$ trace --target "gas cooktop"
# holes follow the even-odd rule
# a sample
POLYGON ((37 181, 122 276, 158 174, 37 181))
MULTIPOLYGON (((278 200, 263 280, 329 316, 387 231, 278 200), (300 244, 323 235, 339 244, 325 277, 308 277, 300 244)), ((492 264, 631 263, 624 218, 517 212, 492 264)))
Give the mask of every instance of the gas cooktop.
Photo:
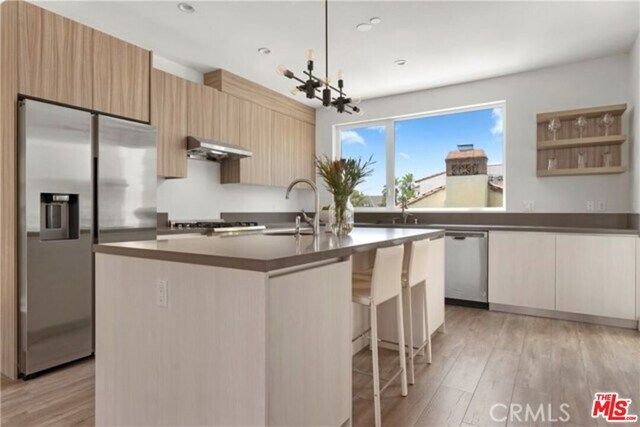
POLYGON ((177 221, 171 222, 171 229, 202 229, 211 230, 214 232, 223 232, 246 231, 254 231, 267 229, 264 225, 260 225, 256 222, 232 222, 218 221, 196 220, 190 221, 177 221))

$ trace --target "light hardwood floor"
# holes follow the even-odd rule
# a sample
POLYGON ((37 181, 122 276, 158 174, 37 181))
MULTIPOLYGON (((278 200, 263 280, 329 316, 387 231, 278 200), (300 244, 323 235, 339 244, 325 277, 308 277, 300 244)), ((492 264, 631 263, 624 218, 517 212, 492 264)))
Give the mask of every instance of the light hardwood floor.
MULTIPOLYGON (((408 397, 401 397, 399 383, 389 387, 382 395, 383 426, 440 426, 549 425, 583 426, 605 424, 590 418, 591 402, 595 391, 616 391, 633 400, 632 413, 640 414, 640 335, 637 331, 449 306, 446 311, 447 333, 433 336, 433 365, 426 365, 421 358, 416 359, 416 385, 410 386, 408 397), (508 418, 502 422, 492 422, 489 411, 495 403, 533 405, 535 410, 543 403, 546 414, 550 404, 554 418, 562 415, 559 409, 561 403, 568 403, 571 420, 567 423, 527 423, 511 420, 504 410, 496 408, 496 415, 508 418)), ((93 361, 87 360, 47 374, 27 382, 2 379, 2 426, 24 426, 45 425, 76 426, 93 424, 93 361)), ((354 426, 372 426, 373 422, 370 377, 353 374, 354 426)), ((381 376, 389 375, 397 366, 397 352, 381 350, 381 376)), ((354 366, 370 371, 370 352, 364 350, 354 357, 354 366)))

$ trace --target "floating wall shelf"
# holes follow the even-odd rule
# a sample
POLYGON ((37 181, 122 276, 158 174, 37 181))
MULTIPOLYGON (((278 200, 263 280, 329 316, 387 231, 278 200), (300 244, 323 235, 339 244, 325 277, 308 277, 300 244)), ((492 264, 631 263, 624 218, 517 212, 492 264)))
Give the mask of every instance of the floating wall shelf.
POLYGON ((627 140, 627 136, 622 134, 622 127, 621 118, 626 108, 626 104, 606 106, 537 114, 537 177, 544 177, 579 175, 591 175, 625 173, 627 168, 621 165, 621 145, 627 140), (614 121, 606 133, 604 127, 600 124, 602 116, 607 113, 614 115, 614 121), (548 128, 549 122, 553 119, 559 119, 561 123, 560 129, 557 130, 555 140, 548 128), (579 116, 587 119, 581 135, 575 121, 579 116), (578 159, 581 155, 586 160, 586 167, 578 168, 578 159), (549 159, 556 162, 555 168, 549 169, 549 159), (607 165, 604 159, 611 160, 607 165))
POLYGON ((549 150, 565 148, 614 145, 618 145, 623 143, 627 140, 627 135, 611 135, 609 136, 603 136, 579 138, 551 141, 544 141, 538 142, 537 149, 540 150, 549 150))
POLYGON ((622 166, 614 166, 610 167, 603 167, 581 168, 552 169, 550 170, 545 169, 543 170, 538 170, 537 176, 542 177, 561 176, 584 175, 618 174, 626 172, 626 167, 622 166))

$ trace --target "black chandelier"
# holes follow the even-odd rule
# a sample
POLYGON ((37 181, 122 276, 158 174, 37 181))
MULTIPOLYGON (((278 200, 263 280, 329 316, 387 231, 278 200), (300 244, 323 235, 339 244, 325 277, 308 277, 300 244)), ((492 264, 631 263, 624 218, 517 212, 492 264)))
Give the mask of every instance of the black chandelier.
POLYGON ((340 113, 344 113, 361 115, 362 111, 357 105, 361 100, 357 97, 348 97, 344 92, 344 83, 342 70, 338 71, 338 86, 337 88, 330 84, 328 68, 328 0, 325 1, 325 79, 323 80, 313 75, 314 63, 314 54, 313 50, 307 51, 307 69, 302 73, 306 76, 306 80, 301 79, 283 65, 277 66, 277 72, 287 78, 295 80, 300 84, 295 86, 291 92, 294 96, 303 91, 307 99, 316 99, 320 100, 325 108, 329 108, 334 107, 340 113))

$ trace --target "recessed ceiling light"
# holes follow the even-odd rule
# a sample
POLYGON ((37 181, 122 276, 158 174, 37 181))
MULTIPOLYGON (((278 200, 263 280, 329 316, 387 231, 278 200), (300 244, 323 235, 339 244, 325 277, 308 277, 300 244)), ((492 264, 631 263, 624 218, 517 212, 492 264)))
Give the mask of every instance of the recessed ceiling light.
POLYGON ((394 65, 395 64, 399 66, 404 66, 407 62, 407 60, 403 59, 398 59, 394 61, 394 65))
POLYGON ((378 17, 373 17, 368 21, 373 25, 375 25, 381 23, 382 19, 378 17))
POLYGON ((179 10, 185 13, 193 13, 195 12, 195 8, 191 5, 188 3, 182 2, 177 5, 177 6, 179 10))
POLYGON ((271 53, 271 50, 269 48, 265 47, 262 47, 258 49, 258 53, 265 55, 267 55, 271 53))
POLYGON ((365 32, 371 30, 372 26, 371 24, 367 23, 361 23, 356 26, 358 31, 365 32))

